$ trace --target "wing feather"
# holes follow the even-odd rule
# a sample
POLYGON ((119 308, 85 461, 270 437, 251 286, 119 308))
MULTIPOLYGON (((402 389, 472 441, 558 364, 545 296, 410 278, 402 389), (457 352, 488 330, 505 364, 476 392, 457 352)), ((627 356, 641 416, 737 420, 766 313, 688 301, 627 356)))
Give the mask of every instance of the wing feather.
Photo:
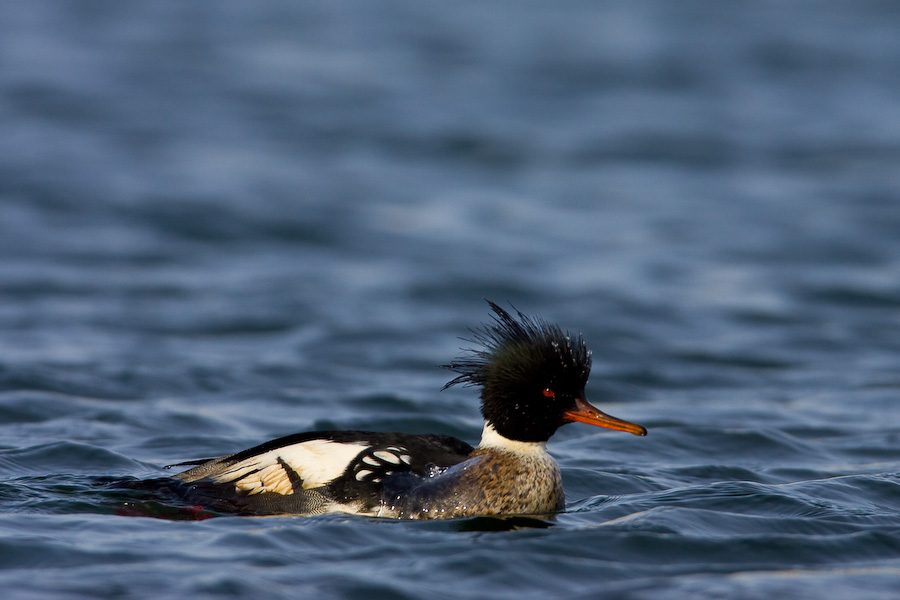
POLYGON ((302 483, 302 489, 309 489, 323 486, 344 474, 349 464, 370 445, 366 442, 343 443, 322 439, 314 439, 279 448, 243 459, 217 474, 210 476, 211 481, 221 484, 233 484, 238 491, 251 495, 266 492, 288 495, 294 494, 294 480, 298 478, 302 483), (293 470, 295 477, 287 469, 293 470))

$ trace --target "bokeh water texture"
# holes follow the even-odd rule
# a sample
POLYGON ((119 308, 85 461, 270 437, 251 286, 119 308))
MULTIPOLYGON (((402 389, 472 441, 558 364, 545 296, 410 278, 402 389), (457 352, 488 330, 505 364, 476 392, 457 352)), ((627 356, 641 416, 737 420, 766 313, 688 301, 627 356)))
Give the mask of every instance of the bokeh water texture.
POLYGON ((0 585, 6 598, 599 598, 895 598, 900 570, 900 91, 900 10, 893 2, 457 2, 72 2, 35 0, 0 7, 0 585), (232 452, 286 433, 332 427, 448 433, 475 443, 481 430, 476 398, 465 388, 438 391, 452 375, 435 367, 454 357, 467 328, 486 319, 485 296, 583 333, 595 354, 588 398, 616 415, 648 426, 646 439, 572 424, 549 444, 563 471, 569 506, 554 522, 473 520, 410 523, 348 517, 240 518, 194 512, 152 493, 110 487, 113 478, 155 478, 169 463, 232 452))

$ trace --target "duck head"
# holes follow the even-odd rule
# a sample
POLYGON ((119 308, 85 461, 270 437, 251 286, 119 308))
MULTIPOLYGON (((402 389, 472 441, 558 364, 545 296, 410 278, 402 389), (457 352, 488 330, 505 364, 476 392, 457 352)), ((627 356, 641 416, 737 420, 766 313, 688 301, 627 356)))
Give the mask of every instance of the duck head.
POLYGON ((546 442, 560 426, 573 422, 580 422, 639 435, 647 435, 644 427, 605 414, 586 400, 585 389, 591 369, 591 355, 580 335, 572 335, 541 319, 529 317, 518 311, 516 318, 495 303, 488 301, 493 313, 493 322, 472 330, 473 338, 465 340, 480 346, 463 350, 463 355, 445 367, 459 374, 444 387, 460 384, 481 387, 481 410, 487 424, 508 439, 524 442, 546 442))

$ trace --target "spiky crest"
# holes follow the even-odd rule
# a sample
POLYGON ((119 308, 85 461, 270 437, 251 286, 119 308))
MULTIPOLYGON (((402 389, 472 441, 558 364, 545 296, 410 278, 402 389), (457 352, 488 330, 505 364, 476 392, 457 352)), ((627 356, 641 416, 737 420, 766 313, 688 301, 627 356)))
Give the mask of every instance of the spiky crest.
POLYGON ((591 366, 591 355, 580 335, 573 336, 540 318, 529 317, 514 307, 518 320, 494 302, 486 300, 494 313, 493 322, 471 330, 472 337, 463 340, 475 344, 479 344, 482 348, 463 348, 463 356, 443 367, 460 374, 446 384, 443 389, 459 384, 474 386, 484 386, 490 376, 503 375, 503 371, 497 372, 496 367, 514 368, 531 366, 535 362, 549 363, 562 368, 569 374, 587 380, 591 366), (498 357, 508 354, 508 359, 498 363, 498 357))
POLYGON ((590 353, 580 335, 573 336, 539 318, 531 318, 516 310, 516 318, 493 302, 487 301, 494 313, 492 322, 471 330, 473 336, 467 340, 481 347, 463 348, 463 355, 445 367, 459 374, 446 387, 459 384, 481 387, 481 410, 486 422, 507 439, 528 442, 544 442, 565 422, 564 413, 574 408, 576 398, 583 396, 591 365, 590 353))

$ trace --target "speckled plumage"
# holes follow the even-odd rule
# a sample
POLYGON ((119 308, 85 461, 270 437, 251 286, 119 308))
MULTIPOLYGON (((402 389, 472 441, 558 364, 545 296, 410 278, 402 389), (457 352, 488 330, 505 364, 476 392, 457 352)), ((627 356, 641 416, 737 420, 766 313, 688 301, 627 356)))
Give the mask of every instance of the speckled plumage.
POLYGON ((480 446, 473 451, 465 461, 451 467, 432 480, 412 477, 398 477, 385 482, 381 496, 381 509, 377 512, 378 516, 412 519, 454 518, 481 515, 551 515, 564 508, 564 495, 560 470, 556 462, 546 451, 522 452, 480 446))

